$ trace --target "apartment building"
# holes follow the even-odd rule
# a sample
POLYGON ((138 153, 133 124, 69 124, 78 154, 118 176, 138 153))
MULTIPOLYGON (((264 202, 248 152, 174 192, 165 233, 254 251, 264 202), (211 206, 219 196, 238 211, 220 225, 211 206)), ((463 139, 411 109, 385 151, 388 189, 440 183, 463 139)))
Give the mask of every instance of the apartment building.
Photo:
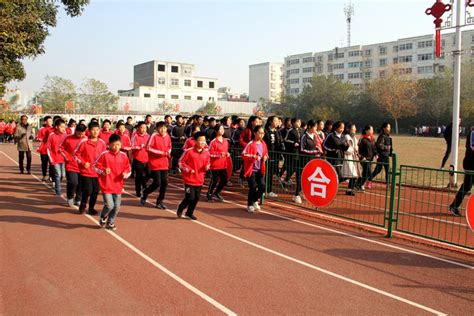
POLYGON ((269 100, 276 103, 280 103, 280 97, 282 93, 283 85, 283 63, 271 62, 267 62, 256 64, 249 66, 249 100, 257 102, 262 99, 269 100))

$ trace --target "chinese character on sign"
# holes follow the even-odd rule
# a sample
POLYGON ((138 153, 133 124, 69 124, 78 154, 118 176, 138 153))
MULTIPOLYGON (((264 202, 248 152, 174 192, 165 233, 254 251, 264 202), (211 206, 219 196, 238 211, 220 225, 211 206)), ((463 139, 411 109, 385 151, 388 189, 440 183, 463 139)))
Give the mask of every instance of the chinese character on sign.
POLYGON ((327 185, 331 182, 329 178, 325 175, 320 167, 317 167, 314 173, 309 177, 308 176, 308 181, 310 181, 311 188, 310 192, 311 196, 318 196, 323 198, 324 200, 326 197, 327 185))

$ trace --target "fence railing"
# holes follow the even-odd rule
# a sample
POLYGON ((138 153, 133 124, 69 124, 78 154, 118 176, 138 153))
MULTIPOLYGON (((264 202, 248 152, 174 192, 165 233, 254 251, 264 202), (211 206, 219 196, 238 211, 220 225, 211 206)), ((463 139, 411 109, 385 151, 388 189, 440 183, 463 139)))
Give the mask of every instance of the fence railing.
MULTIPOLYGON (((469 228, 464 216, 455 217, 448 210, 454 200, 457 190, 453 190, 449 185, 452 181, 453 172, 450 171, 403 165, 397 166, 397 155, 393 154, 388 162, 383 162, 336 159, 329 160, 339 174, 339 183, 338 193, 332 203, 324 207, 316 207, 306 200, 300 186, 300 176, 306 164, 313 159, 321 159, 308 155, 279 152, 270 152, 267 166, 265 199, 288 204, 292 207, 300 207, 310 211, 328 214, 385 229, 388 238, 396 231, 467 248, 474 249, 474 234, 469 228), (361 176, 356 180, 352 180, 342 171, 345 164, 356 164, 361 176), (352 181, 355 181, 355 188, 351 189, 352 181), (346 193, 351 191, 355 194, 346 193)), ((233 166, 230 191, 248 194, 247 181, 243 178, 242 169, 241 148, 231 146, 230 150, 233 166)), ((181 150, 181 145, 174 144, 173 149, 174 158, 181 150)), ((464 215, 468 195, 460 206, 460 212, 464 215)), ((466 172, 457 172, 459 182, 463 181, 466 172)))

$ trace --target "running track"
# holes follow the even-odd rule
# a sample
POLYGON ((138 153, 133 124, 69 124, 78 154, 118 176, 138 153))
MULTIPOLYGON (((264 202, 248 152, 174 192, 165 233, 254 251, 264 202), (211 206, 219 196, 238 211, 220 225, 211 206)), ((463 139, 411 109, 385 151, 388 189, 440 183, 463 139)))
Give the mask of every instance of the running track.
MULTIPOLYGON (((162 211, 139 205, 137 198, 125 193, 117 222, 118 230, 114 233, 99 229, 95 218, 77 214, 77 209, 64 207, 65 201, 54 196, 51 189, 38 181, 40 172, 38 156, 34 155, 33 175, 20 175, 16 164, 17 154, 15 146, 1 144, 0 152, 0 314, 103 314, 110 313, 133 314, 357 314, 474 314, 474 257, 384 238, 337 226, 321 221, 297 218, 266 207, 262 213, 248 214, 242 206, 246 205, 244 196, 227 195, 228 202, 211 204, 201 201, 197 209, 198 222, 175 218, 174 210, 182 197, 181 183, 173 179, 169 188, 166 201, 170 211, 162 211)), ((127 192, 133 192, 130 181, 126 186, 127 192)), ((153 203, 155 195, 148 199, 153 203)))

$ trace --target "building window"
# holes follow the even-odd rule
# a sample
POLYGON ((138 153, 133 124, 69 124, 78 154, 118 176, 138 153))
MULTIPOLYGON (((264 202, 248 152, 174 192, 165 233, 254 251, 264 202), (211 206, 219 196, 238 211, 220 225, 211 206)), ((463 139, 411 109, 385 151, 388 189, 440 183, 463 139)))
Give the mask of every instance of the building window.
POLYGON ((203 99, 203 97, 202 96, 198 96, 197 99, 198 101, 202 101, 203 99))
POLYGON ((379 71, 379 77, 383 78, 384 76, 385 78, 385 71, 379 71))
POLYGON ((144 96, 145 98, 149 98, 152 96, 148 93, 145 93, 144 96))
POLYGON ((165 94, 158 94, 157 97, 161 99, 165 99, 165 94))
POLYGON ((305 73, 310 73, 314 72, 315 68, 316 67, 305 67, 307 68, 303 68, 302 72, 305 73))
POLYGON ((363 63, 362 65, 362 62, 349 62, 348 64, 348 68, 358 68, 362 67, 363 63))
POLYGON ((208 101, 209 100, 210 101, 214 101, 214 97, 209 97, 208 101))
POLYGON ((471 42, 474 43, 474 35, 471 35, 471 42))
POLYGON ((158 71, 163 72, 167 71, 166 70, 166 68, 164 64, 158 64, 158 71))
POLYGON ((431 60, 433 59, 433 54, 431 53, 427 53, 429 54, 419 54, 418 57, 418 61, 431 60))
POLYGON ((179 96, 177 95, 171 95, 171 99, 179 99, 179 96))
POLYGON ((162 78, 158 78, 158 84, 161 85, 165 85, 166 81, 165 78, 161 77, 162 78))
POLYGON ((381 59, 379 61, 379 66, 380 66, 382 67, 387 65, 387 59, 385 58, 381 59))
POLYGON ((411 74, 412 72, 412 68, 403 68, 398 70, 399 74, 403 75, 404 74, 411 74))
POLYGON ((333 61, 334 56, 331 54, 329 54, 328 57, 328 61, 333 61))
POLYGON ((339 64, 334 64, 333 67, 333 69, 344 69, 344 65, 346 64, 343 63, 337 63, 339 64))
POLYGON ((209 83, 209 87, 210 89, 214 89, 215 85, 215 83, 211 81, 209 83))
MULTIPOLYGON (((323 61, 323 56, 317 56, 317 61, 318 63, 322 63, 323 61)), ((474 39, 474 35, 473 38, 474 39)), ((474 42, 474 40, 472 41, 474 42)))
POLYGON ((433 66, 431 65, 429 66, 422 66, 417 68, 418 75, 419 74, 426 74, 433 73, 433 66))
POLYGON ((287 76, 291 75, 292 74, 299 74, 300 70, 299 68, 295 69, 291 69, 287 71, 287 76))
POLYGON ((299 84, 299 78, 292 78, 294 79, 289 79, 288 82, 290 84, 299 84))
POLYGON ((409 50, 413 49, 413 44, 411 43, 407 43, 403 44, 400 44, 399 46, 399 50, 401 51, 405 50, 409 50))
POLYGON ((370 72, 365 72, 364 75, 365 80, 366 79, 370 79, 372 75, 372 73, 370 72))
POLYGON ((393 52, 398 52, 399 48, 396 44, 394 47, 393 45, 393 52))
POLYGON ((433 45, 433 41, 429 40, 430 41, 422 41, 418 42, 418 48, 425 48, 432 47, 433 45))
POLYGON ((398 58, 393 58, 393 64, 398 64, 398 58))
POLYGON ((365 56, 371 56, 372 54, 372 50, 370 49, 366 49, 365 52, 365 56))
POLYGON ((191 100, 191 96, 184 96, 184 100, 191 100))
POLYGON ((314 57, 305 57, 302 62, 305 63, 313 63, 314 61, 314 57))
POLYGON ((323 71, 323 66, 322 65, 318 65, 316 68, 316 72, 318 73, 322 73, 323 71))
POLYGON ((288 66, 296 64, 299 64, 300 60, 298 59, 291 59, 293 60, 288 60, 287 63, 288 66))
POLYGON ((348 79, 357 79, 362 77, 362 73, 349 73, 348 75, 348 79))
POLYGON ((380 48, 379 46, 379 55, 386 55, 387 53, 387 47, 385 47, 381 46, 380 48))
POLYGON ((179 67, 177 66, 171 66, 171 72, 176 73, 180 72, 179 71, 179 67))
POLYGON ((345 55, 343 51, 342 53, 339 53, 335 54, 335 58, 337 59, 342 58, 344 58, 345 55))
POLYGON ((184 86, 189 87, 191 87, 191 80, 185 79, 184 82, 184 86))
POLYGON ((399 64, 400 63, 412 62, 412 55, 408 55, 406 56, 400 56, 398 60, 399 64))
POLYGON ((366 60, 364 63, 364 67, 369 68, 373 67, 372 66, 372 60, 366 60))
POLYGON ((197 81, 197 86, 198 88, 202 88, 203 86, 203 81, 199 81, 201 80, 197 81))
POLYGON ((290 89, 290 94, 298 94, 299 92, 299 88, 293 88, 295 89, 290 89))
POLYGON ((305 83, 310 83, 312 79, 312 77, 306 77, 304 78, 303 78, 302 82, 305 83))
POLYGON ((328 70, 328 72, 332 72, 333 70, 333 65, 332 64, 328 64, 327 66, 328 70))
POLYGON ((275 83, 271 83, 270 87, 271 85, 271 89, 276 89, 276 84, 275 83))
POLYGON ((171 81, 171 85, 174 86, 179 86, 179 79, 172 78, 171 81))
POLYGON ((344 81, 344 74, 338 74, 334 76, 336 77, 335 78, 342 81, 343 79, 344 81))
POLYGON ((356 57, 361 55, 361 52, 357 50, 358 51, 349 51, 348 54, 349 57, 356 57))

